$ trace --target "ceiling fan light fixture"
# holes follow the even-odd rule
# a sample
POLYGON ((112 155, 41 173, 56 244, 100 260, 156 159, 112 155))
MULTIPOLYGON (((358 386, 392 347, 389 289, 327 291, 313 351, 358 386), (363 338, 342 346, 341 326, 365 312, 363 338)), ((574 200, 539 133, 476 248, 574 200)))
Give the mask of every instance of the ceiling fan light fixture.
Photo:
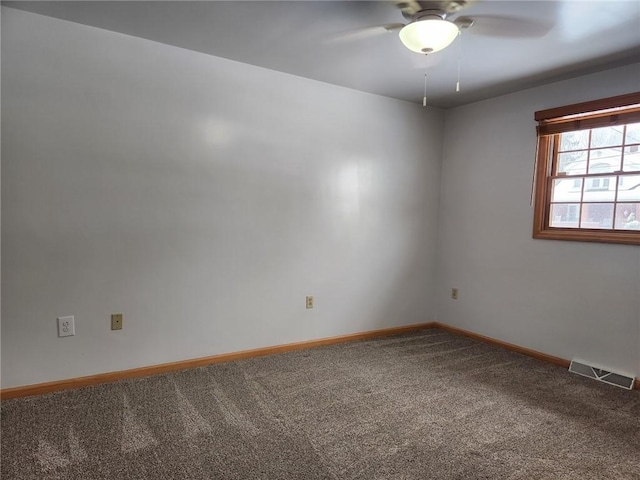
POLYGON ((428 54, 436 52, 445 48, 453 42, 459 33, 457 25, 450 21, 439 18, 423 18, 408 24, 401 29, 399 33, 400 40, 408 49, 418 53, 428 54))

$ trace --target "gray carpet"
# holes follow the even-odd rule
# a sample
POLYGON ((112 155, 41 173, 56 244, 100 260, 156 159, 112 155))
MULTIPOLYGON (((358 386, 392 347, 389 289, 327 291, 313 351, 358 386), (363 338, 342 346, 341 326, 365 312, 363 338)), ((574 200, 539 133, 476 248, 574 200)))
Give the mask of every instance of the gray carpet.
POLYGON ((573 375, 563 369, 435 329, 407 335, 311 349, 47 395, 2 402, 1 479, 145 479, 226 479, 410 479, 640 479, 640 391, 631 392, 573 375))

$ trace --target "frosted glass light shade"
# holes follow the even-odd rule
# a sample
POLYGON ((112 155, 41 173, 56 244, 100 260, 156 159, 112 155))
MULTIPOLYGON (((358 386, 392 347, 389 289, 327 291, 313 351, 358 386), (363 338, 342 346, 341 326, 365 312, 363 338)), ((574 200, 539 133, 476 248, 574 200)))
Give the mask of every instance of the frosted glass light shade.
POLYGON ((400 40, 409 49, 415 52, 427 54, 439 51, 445 48, 453 42, 459 32, 458 27, 452 22, 438 18, 429 18, 420 20, 410 23, 402 28, 399 33, 400 40))

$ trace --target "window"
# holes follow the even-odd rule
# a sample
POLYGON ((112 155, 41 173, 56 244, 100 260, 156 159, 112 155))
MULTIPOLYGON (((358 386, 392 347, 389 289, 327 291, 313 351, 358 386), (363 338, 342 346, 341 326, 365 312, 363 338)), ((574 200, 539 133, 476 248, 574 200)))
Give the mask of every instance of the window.
POLYGON ((534 196, 534 238, 640 244, 640 92, 631 94, 536 112, 535 118, 538 123, 538 149, 534 196))

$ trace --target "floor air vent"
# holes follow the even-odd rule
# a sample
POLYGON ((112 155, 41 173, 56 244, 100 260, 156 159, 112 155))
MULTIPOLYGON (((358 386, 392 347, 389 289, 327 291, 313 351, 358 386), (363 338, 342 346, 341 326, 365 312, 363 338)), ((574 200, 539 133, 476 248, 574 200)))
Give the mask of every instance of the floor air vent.
POLYGON ((634 377, 631 377, 597 368, 573 360, 570 365, 569 371, 580 375, 595 379, 599 381, 630 390, 633 389, 634 383, 634 377))

